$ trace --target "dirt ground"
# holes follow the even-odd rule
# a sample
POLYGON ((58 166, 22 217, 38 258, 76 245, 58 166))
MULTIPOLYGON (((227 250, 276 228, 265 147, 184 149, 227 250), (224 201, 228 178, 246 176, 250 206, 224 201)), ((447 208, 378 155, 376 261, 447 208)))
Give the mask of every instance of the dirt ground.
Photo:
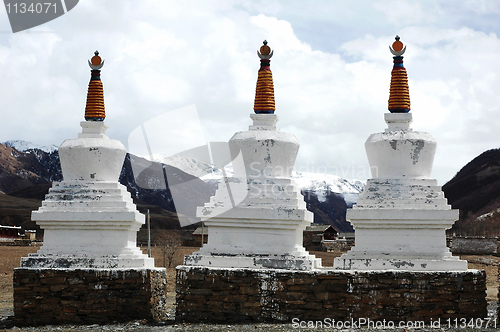
MULTIPOLYGON (((5 246, 0 246, 0 316, 7 316, 13 314, 13 286, 12 281, 14 268, 19 267, 21 257, 26 257, 30 253, 36 252, 40 246, 23 247, 5 246)), ((469 268, 476 269, 485 270, 487 275, 487 298, 488 302, 497 300, 498 288, 498 265, 500 262, 500 257, 490 256, 461 256, 461 258, 469 261, 469 268)), ((175 294, 175 268, 167 268, 167 292, 168 312, 172 320, 174 318, 175 294)), ((334 258, 342 254, 338 252, 310 252, 322 259, 323 266, 332 266, 334 258)), ((192 247, 180 247, 173 260, 173 266, 182 264, 184 255, 189 254, 199 249, 192 247)), ((152 255, 155 259, 156 266, 160 267, 164 267, 164 260, 159 248, 152 247, 152 255)), ((147 248, 143 248, 143 252, 147 253, 147 248)))
POLYGON ((492 256, 461 255, 460 258, 468 261, 468 268, 471 269, 485 270, 487 279, 487 302, 497 301, 498 297, 498 286, 499 288, 498 275, 499 270, 498 268, 500 261, 500 257, 492 256))
POLYGON ((4 310, 8 309, 13 310, 13 269, 20 266, 20 261, 21 257, 26 257, 30 253, 36 252, 40 248, 37 246, 29 247, 5 246, 0 246, 0 316, 4 310))

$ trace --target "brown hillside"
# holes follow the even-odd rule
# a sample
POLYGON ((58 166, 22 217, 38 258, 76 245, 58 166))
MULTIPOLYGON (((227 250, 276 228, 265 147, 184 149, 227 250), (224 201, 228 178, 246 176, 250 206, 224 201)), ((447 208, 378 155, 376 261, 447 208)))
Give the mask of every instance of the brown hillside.
MULTIPOLYGON (((0 144, 0 225, 21 226, 25 229, 40 229, 31 219, 31 211, 37 210, 52 184, 50 180, 61 180, 59 159, 40 150, 20 152, 7 145, 0 144)), ((120 180, 127 186, 139 211, 145 214, 150 208, 152 229, 180 229, 179 221, 172 202, 169 202, 169 190, 144 190, 136 185, 132 172, 128 154, 120 180)), ((193 184, 187 194, 193 199, 201 199, 205 197, 210 197, 210 192, 197 193, 194 189, 200 187, 206 191, 212 188, 203 182, 204 187, 193 184)), ((178 176, 185 174, 179 170, 167 167, 167 172, 170 171, 178 176)), ((202 180, 194 179, 199 182, 202 180)))
POLYGON ((7 194, 22 190, 36 184, 44 184, 49 183, 34 171, 42 168, 35 154, 25 153, 20 152, 9 146, 0 143, 0 191, 7 194))
POLYGON ((500 206, 500 148, 486 151, 471 161, 458 172, 455 177, 443 186, 444 193, 452 207, 460 210, 460 219, 453 228, 456 233, 467 235, 475 235, 496 236, 500 235, 500 211, 496 211, 500 206))
POLYGON ((0 194, 0 225, 13 226, 21 226, 25 229, 39 229, 34 222, 31 221, 31 211, 38 209, 41 205, 41 200, 33 199, 29 199, 13 197, 5 194, 0 194))

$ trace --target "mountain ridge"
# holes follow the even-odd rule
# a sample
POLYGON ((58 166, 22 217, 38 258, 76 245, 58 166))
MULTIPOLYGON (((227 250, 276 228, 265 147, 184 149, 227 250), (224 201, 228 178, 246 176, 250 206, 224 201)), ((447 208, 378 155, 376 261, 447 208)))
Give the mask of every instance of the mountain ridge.
POLYGON ((55 151, 59 148, 58 146, 53 144, 49 145, 43 145, 26 141, 20 140, 8 140, 10 141, 3 142, 1 143, 10 146, 21 152, 24 152, 28 150, 33 150, 38 149, 43 151, 47 153, 51 153, 55 151))
POLYGON ((500 149, 490 149, 480 154, 460 169, 454 177, 443 186, 443 190, 448 200, 448 202, 452 207, 460 210, 460 215, 459 219, 452 228, 451 232, 456 234, 484 236, 496 236, 500 235, 500 149))

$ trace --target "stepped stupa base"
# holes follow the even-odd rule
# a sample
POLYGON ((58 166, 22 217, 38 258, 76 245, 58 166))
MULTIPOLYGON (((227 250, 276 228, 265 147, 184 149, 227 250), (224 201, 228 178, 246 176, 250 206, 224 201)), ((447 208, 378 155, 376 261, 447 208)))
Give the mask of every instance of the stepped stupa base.
POLYGON ((233 156, 243 155, 243 159, 233 158, 234 177, 227 178, 219 184, 216 194, 202 207, 198 207, 197 214, 208 228, 208 243, 197 252, 185 257, 185 265, 227 268, 306 270, 311 270, 321 267, 321 260, 308 253, 303 246, 303 230, 314 221, 312 213, 306 209, 306 204, 297 185, 290 177, 293 163, 298 147, 298 143, 293 135, 281 132, 276 128, 277 116, 273 114, 252 114, 253 124, 248 131, 236 133, 229 143, 233 156), (258 157, 263 160, 251 162, 258 157))
POLYGON ((32 218, 44 231, 44 243, 37 253, 21 259, 21 268, 154 268, 154 259, 146 256, 137 246, 136 242, 137 232, 144 222, 144 216, 137 211, 129 193, 126 187, 115 181, 72 181, 54 182, 39 210, 32 212, 32 218))
MULTIPOLYGON (((200 266, 230 268, 312 270, 321 266, 321 259, 309 254, 302 245, 303 231, 312 221, 312 215, 305 207, 305 202, 301 199, 297 186, 289 179, 274 179, 266 180, 265 184, 255 181, 249 184, 243 182, 244 191, 250 191, 249 195, 236 206, 227 210, 223 208, 229 204, 217 204, 217 198, 222 197, 227 185, 223 182, 219 187, 216 196, 211 199, 212 204, 198 209, 200 216, 214 216, 204 221, 208 231, 208 244, 204 245, 199 251, 185 257, 184 264, 188 266, 200 266), (251 190, 260 190, 270 183, 282 193, 288 192, 288 197, 253 197, 251 190), (259 183, 260 187, 254 184, 259 183)), ((239 179, 229 178, 228 183, 239 183, 239 179)), ((233 195, 237 187, 233 186, 233 195)))
POLYGON ((467 262, 453 256, 446 245, 446 229, 450 228, 458 217, 458 210, 452 210, 448 204, 441 189, 435 179, 423 178, 409 178, 381 179, 368 179, 364 192, 360 196, 356 205, 347 211, 347 218, 353 226, 356 231, 355 245, 349 252, 334 260, 334 268, 340 270, 385 270, 408 271, 467 271, 467 262))

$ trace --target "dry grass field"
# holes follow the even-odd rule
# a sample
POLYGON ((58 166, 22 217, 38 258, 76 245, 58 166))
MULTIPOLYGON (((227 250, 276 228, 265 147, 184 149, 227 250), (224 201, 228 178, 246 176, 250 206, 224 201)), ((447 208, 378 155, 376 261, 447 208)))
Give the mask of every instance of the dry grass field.
POLYGON ((40 247, 34 247, 0 246, 0 314, 4 313, 7 310, 13 310, 13 269, 19 266, 21 257, 25 257, 30 253, 36 252, 40 247))
MULTIPOLYGON (((21 257, 25 257, 30 253, 36 252, 39 248, 38 246, 26 247, 4 246, 0 246, 0 316, 12 315, 13 311, 13 288, 12 281, 14 268, 19 267, 21 257)), ((498 290, 498 265, 500 262, 500 257, 490 256, 462 256, 462 259, 467 259, 469 262, 469 268, 485 270, 487 274, 487 297, 488 301, 496 301, 498 290)), ((169 313, 173 319, 175 300, 175 268, 167 268, 167 300, 169 304, 169 313)), ((184 255, 198 250, 198 248, 190 247, 180 247, 175 254, 173 262, 173 266, 182 264, 184 255)), ((342 253, 310 252, 323 260, 322 261, 324 266, 332 266, 334 258, 342 253)), ((155 259, 156 265, 160 267, 165 266, 161 252, 158 247, 152 247, 152 255, 155 259)), ((147 253, 147 248, 143 248, 143 252, 147 253)))

